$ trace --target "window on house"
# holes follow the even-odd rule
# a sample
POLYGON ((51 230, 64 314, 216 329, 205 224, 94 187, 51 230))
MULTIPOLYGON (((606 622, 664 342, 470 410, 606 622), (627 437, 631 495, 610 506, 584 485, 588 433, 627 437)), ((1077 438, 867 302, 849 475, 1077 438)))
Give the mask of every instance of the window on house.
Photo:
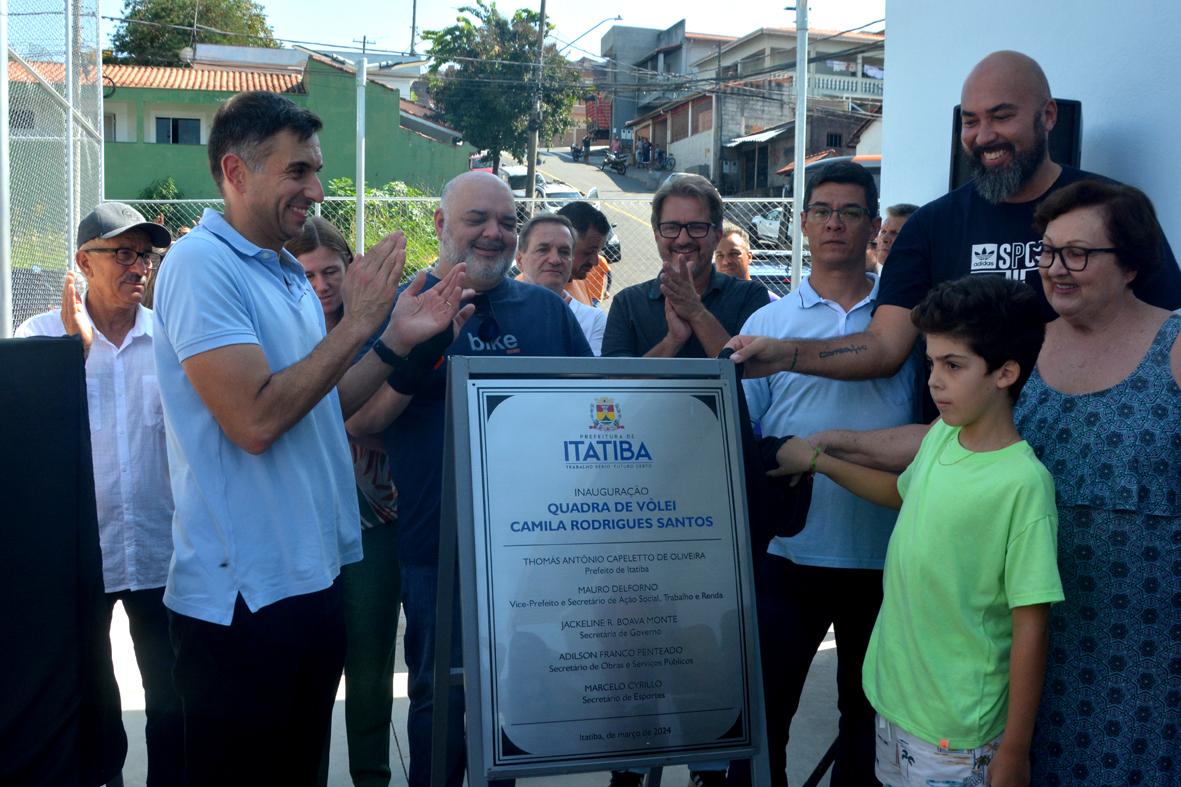
POLYGON ((826 138, 826 147, 831 148, 841 148, 843 144, 843 135, 840 133, 836 133, 828 132, 826 138))
POLYGON ((156 142, 168 144, 200 144, 200 120, 195 118, 156 117, 156 142))
POLYGON ((672 111, 670 125, 671 133, 671 137, 670 142, 676 142, 686 138, 689 133, 689 105, 687 104, 672 111))
POLYGON ((114 113, 104 113, 103 120, 103 137, 105 141, 116 141, 116 117, 114 113))
POLYGON ((707 96, 695 100, 692 105, 693 119, 692 118, 693 126, 692 133, 695 134, 710 130, 712 127, 712 99, 707 96))

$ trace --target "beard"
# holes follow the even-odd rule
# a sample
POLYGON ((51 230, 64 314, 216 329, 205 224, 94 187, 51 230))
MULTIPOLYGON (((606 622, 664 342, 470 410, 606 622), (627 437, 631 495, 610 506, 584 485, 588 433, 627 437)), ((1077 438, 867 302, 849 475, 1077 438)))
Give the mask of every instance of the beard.
POLYGON ((474 247, 461 248, 449 233, 445 233, 440 243, 440 257, 454 265, 462 262, 467 265, 466 276, 469 285, 476 290, 484 291, 496 286, 505 276, 513 261, 516 249, 506 245, 499 256, 492 260, 487 260, 474 253, 474 247))
POLYGON ((1047 147, 1046 130, 1039 114, 1033 124, 1033 146, 1028 150, 1020 154, 1011 143, 1002 143, 985 148, 975 147, 969 152, 961 148, 961 152, 974 179, 974 186, 980 196, 987 201, 994 204, 1002 202, 1018 192, 1032 177, 1045 157, 1047 147), (984 165, 982 158, 985 150, 1007 149, 1013 155, 1009 164, 1000 168, 989 168, 984 165))

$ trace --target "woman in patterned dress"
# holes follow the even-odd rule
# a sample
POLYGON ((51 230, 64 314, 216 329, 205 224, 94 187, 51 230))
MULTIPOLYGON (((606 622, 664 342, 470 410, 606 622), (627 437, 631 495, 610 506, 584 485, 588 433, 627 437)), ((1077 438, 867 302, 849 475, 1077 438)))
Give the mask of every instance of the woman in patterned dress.
POLYGON ((1128 285, 1161 264, 1161 233, 1150 201, 1137 189, 1109 182, 1082 181, 1054 193, 1037 209, 1036 222, 1045 235, 1039 265, 1046 296, 1059 317, 1049 324, 1038 364, 1016 407, 1016 426, 1054 476, 1060 516, 1059 563, 1066 601, 1052 608, 1046 678, 1034 742, 1033 785, 1181 785, 1181 341, 1181 317, 1138 300, 1128 285))

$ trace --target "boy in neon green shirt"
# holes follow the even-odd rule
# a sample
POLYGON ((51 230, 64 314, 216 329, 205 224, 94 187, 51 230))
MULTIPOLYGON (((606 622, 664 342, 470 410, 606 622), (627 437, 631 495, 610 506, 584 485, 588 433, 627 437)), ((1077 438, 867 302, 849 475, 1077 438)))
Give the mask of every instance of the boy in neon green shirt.
POLYGON ((1057 518, 1052 478, 1013 426, 1012 407, 1033 368, 1044 337, 1044 322, 1034 294, 1026 285, 998 277, 974 276, 937 286, 912 312, 912 321, 926 335, 931 395, 940 411, 913 462, 901 476, 835 459, 798 438, 780 448, 778 474, 818 471, 873 503, 901 509, 886 555, 883 600, 863 666, 863 687, 878 714, 877 777, 888 787, 935 784, 1025 787, 1029 784, 1029 746, 1044 674, 1048 605, 1064 599, 1056 565, 1057 518))

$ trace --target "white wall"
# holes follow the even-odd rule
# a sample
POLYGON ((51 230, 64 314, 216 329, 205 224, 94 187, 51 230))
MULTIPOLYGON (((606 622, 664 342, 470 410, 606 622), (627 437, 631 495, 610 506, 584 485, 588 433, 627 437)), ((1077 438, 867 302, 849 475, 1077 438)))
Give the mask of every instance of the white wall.
POLYGON ((863 132, 856 146, 856 155, 881 154, 883 149, 883 121, 879 119, 873 121, 863 132))
POLYGON ((947 191, 952 109, 958 103, 962 81, 974 64, 991 51, 1014 48, 1037 59, 1047 74, 1053 95, 1082 101, 1083 125, 1081 167, 1140 187, 1150 196, 1174 249, 1181 248, 1181 142, 1178 138, 1181 83, 1177 76, 1176 41, 1181 25, 1181 4, 1149 0, 1123 0, 1117 4, 1072 0, 995 0, 980 6, 942 0, 887 0, 887 78, 884 97, 883 204, 929 201, 947 191))
MULTIPOLYGON (((690 136, 668 146, 668 151, 676 157, 678 171, 686 171, 705 165, 708 169, 712 163, 712 152, 713 128, 690 136)), ((696 168, 691 170, 697 172, 696 168)))

